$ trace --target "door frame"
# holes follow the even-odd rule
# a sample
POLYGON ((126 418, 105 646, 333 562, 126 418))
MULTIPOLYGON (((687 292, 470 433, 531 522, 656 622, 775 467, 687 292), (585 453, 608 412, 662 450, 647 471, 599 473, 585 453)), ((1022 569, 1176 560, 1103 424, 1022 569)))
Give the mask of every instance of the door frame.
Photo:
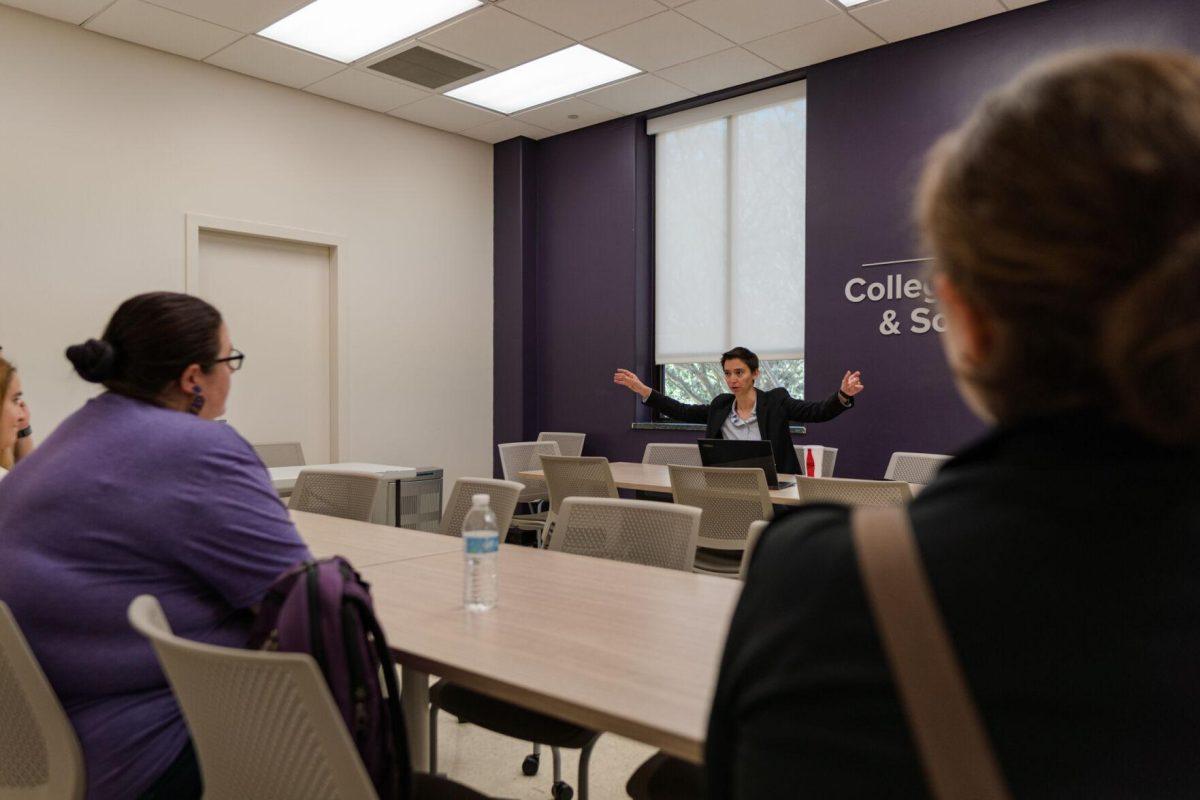
POLYGON ((347 258, 347 240, 344 236, 258 222, 191 213, 186 213, 184 292, 190 294, 197 292, 200 285, 200 233, 208 231, 326 247, 329 251, 329 309, 330 319, 329 386, 330 392, 329 449, 331 462, 341 461, 341 443, 347 440, 349 395, 346 380, 348 369, 345 323, 347 317, 343 310, 345 293, 343 281, 347 258))

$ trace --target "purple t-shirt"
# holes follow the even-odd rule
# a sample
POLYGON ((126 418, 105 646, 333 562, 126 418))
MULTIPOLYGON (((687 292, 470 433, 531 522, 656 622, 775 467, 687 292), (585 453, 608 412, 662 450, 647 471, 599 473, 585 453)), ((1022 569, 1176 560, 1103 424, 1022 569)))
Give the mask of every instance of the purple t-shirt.
POLYGON ((8 603, 79 735, 86 765, 89 800, 135 797, 147 788, 179 754, 189 734, 150 644, 130 626, 125 615, 132 598, 145 593, 157 597, 175 633, 190 640, 237 647, 245 645, 253 606, 280 572, 310 556, 271 485, 265 468, 249 444, 229 426, 109 393, 88 401, 0 483, 0 599, 8 603))

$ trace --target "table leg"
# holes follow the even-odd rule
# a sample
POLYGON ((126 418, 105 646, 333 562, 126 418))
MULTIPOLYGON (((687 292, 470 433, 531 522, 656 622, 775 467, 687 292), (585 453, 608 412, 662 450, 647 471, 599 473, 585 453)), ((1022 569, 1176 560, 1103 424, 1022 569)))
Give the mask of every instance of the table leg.
POLYGON ((427 772, 429 767, 429 675, 404 665, 401 669, 402 690, 401 695, 402 708, 408 740, 409 749, 414 771, 427 772))

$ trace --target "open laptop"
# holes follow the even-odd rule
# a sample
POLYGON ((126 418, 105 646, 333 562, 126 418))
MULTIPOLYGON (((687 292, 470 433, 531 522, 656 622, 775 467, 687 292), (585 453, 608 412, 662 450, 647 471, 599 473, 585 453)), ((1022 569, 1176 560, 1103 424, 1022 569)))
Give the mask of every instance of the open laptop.
POLYGON ((771 442, 764 440, 699 439, 698 444, 703 465, 715 467, 756 467, 764 470, 768 487, 773 490, 794 486, 794 482, 779 482, 771 442))

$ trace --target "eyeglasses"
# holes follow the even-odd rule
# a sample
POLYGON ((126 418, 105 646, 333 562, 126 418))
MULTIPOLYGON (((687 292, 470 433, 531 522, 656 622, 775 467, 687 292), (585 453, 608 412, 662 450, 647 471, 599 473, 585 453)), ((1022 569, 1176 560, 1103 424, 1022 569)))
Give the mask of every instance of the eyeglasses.
POLYGON ((227 363, 231 372, 236 372, 242 368, 245 357, 245 355, 234 348, 229 356, 217 359, 213 362, 214 364, 227 363))

